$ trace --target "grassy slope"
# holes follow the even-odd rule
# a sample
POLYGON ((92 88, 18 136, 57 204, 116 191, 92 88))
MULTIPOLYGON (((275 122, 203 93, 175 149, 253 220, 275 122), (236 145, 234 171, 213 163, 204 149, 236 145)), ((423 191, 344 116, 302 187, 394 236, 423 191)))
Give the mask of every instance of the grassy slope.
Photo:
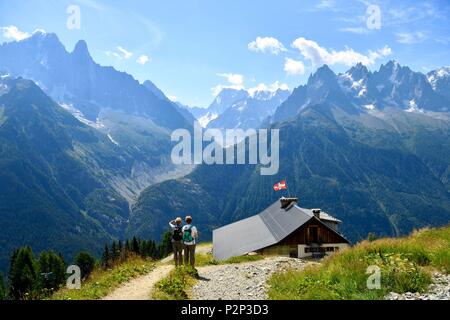
POLYGON ((105 270, 99 267, 93 272, 87 280, 82 282, 82 286, 80 290, 71 290, 64 288, 55 293, 50 299, 55 300, 92 300, 99 299, 107 295, 122 284, 134 278, 151 272, 154 269, 156 262, 150 259, 145 259, 138 257, 133 257, 127 261, 108 270, 105 270))
POLYGON ((450 226, 437 229, 424 229, 414 232, 410 236, 403 238, 390 238, 380 239, 372 242, 364 241, 353 247, 325 260, 321 266, 309 268, 303 271, 291 271, 275 274, 269 281, 270 288, 269 293, 269 299, 381 299, 388 293, 392 291, 400 293, 409 291, 414 292, 420 292, 425 290, 431 282, 429 271, 436 270, 446 273, 450 273, 450 226), (369 265, 377 265, 381 270, 381 288, 372 290, 367 289, 368 275, 366 271, 369 265))

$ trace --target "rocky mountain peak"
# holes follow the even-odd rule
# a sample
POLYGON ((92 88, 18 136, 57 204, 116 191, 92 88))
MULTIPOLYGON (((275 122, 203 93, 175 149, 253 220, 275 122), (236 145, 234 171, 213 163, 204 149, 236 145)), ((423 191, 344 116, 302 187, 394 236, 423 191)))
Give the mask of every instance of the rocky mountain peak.
POLYGON ((90 55, 86 41, 82 40, 79 40, 76 44, 72 53, 72 55, 82 57, 91 57, 90 55))
POLYGON ((351 79, 357 80, 364 79, 368 77, 369 72, 366 66, 361 63, 359 63, 349 69, 347 73, 348 74, 353 78, 351 79))

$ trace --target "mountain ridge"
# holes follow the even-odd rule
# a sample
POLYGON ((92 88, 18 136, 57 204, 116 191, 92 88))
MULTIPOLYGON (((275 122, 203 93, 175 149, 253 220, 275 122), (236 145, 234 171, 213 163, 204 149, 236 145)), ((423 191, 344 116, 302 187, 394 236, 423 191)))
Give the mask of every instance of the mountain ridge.
MULTIPOLYGON (((450 101, 441 93, 434 90, 429 80, 433 73, 429 73, 428 77, 422 73, 413 71, 407 67, 402 66, 397 62, 393 60, 381 65, 378 71, 371 72, 360 62, 344 73, 335 74, 326 64, 322 66, 309 76, 307 83, 296 88, 288 99, 278 107, 272 121, 282 121, 294 116, 309 104, 328 102, 346 109, 346 112, 369 112, 375 109, 383 110, 385 108, 397 108, 407 111, 415 112, 422 111, 446 112, 450 111, 450 101)), ((437 78, 440 84, 442 80, 437 78)))
POLYGON ((72 104, 86 116, 88 120, 95 121, 101 108, 109 108, 133 114, 138 114, 150 118, 158 125, 172 129, 190 126, 184 118, 177 110, 175 104, 167 99, 162 99, 157 92, 140 83, 129 74, 118 71, 111 67, 101 66, 94 61, 89 53, 87 44, 83 39, 77 42, 72 52, 68 52, 55 34, 51 33, 37 32, 29 38, 16 42, 4 43, 0 45, 0 69, 6 71, 12 76, 20 76, 35 81, 46 92, 59 103, 72 104))

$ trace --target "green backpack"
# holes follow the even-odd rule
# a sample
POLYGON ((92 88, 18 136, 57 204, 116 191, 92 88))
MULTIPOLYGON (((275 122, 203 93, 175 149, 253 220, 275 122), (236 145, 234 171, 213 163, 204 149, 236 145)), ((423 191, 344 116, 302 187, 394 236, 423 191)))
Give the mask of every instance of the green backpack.
POLYGON ((194 238, 192 237, 191 230, 191 226, 190 226, 186 228, 183 234, 183 242, 190 242, 194 241, 194 238))

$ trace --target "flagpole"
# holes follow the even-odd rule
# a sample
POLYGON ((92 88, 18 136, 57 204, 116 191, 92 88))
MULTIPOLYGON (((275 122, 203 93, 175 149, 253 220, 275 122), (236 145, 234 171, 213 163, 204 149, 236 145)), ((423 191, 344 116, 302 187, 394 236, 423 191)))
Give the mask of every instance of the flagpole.
POLYGON ((289 199, 291 197, 289 188, 287 184, 287 179, 285 175, 286 190, 287 188, 288 194, 289 199))

